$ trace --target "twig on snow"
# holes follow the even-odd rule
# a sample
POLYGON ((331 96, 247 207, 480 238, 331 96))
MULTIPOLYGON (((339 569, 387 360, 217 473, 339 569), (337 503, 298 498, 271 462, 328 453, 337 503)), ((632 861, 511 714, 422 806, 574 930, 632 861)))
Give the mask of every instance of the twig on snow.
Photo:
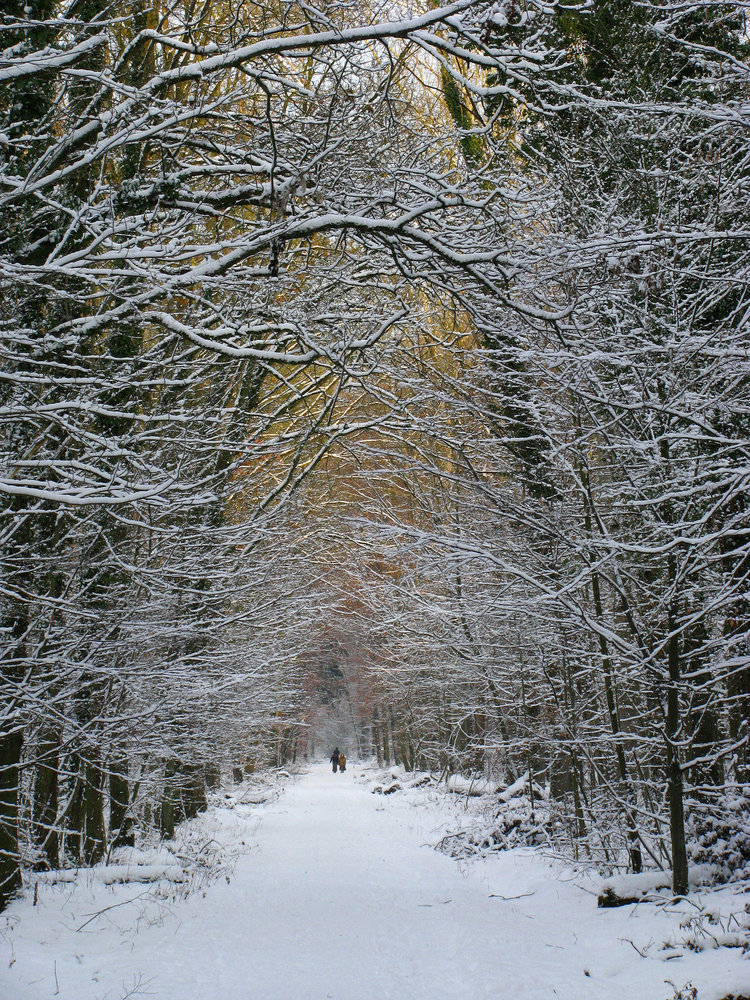
POLYGON ((128 904, 137 900, 148 894, 152 890, 148 889, 130 899, 118 902, 102 909, 91 915, 81 926, 76 929, 76 933, 81 931, 91 922, 104 913, 112 909, 128 904))
POLYGON ((630 944, 643 959, 647 957, 648 948, 650 947, 651 942, 646 946, 644 951, 637 947, 631 939, 623 938, 619 938, 620 941, 626 942, 630 944))

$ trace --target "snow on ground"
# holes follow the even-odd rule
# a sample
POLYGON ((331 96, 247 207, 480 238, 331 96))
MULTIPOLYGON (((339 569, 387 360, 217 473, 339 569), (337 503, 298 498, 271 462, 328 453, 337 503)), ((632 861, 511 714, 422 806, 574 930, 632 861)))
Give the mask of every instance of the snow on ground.
MULTIPOLYGON (((668 1000, 689 981, 697 988, 697 1000, 717 1000, 731 993, 750 993, 750 960, 739 947, 689 951, 689 936, 704 933, 698 907, 711 908, 717 933, 731 908, 740 912, 749 897, 736 890, 702 891, 677 905, 642 903, 611 909, 596 908, 600 881, 554 865, 528 848, 503 852, 463 863, 433 849, 462 807, 460 798, 401 780, 401 788, 388 795, 371 793, 372 781, 356 766, 334 776, 327 765, 315 765, 276 798, 248 794, 215 806, 181 832, 177 843, 157 859, 166 869, 181 863, 187 881, 107 883, 93 871, 70 883, 40 882, 36 907, 32 890, 0 919, 0 999, 5 1000, 121 1000, 125 997, 171 1000, 548 1000, 668 1000), (234 855, 232 868, 219 869, 222 878, 196 878, 202 850, 234 855)), ((120 869, 156 863, 145 853, 116 859, 120 869)))

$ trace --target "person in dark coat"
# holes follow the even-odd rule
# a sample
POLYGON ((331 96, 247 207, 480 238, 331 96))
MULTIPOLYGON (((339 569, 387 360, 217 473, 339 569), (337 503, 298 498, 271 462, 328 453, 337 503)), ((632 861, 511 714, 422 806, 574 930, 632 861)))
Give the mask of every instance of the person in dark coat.
POLYGON ((336 747, 331 755, 330 759, 332 766, 333 773, 336 773, 338 767, 339 761, 340 752, 338 747, 336 747))

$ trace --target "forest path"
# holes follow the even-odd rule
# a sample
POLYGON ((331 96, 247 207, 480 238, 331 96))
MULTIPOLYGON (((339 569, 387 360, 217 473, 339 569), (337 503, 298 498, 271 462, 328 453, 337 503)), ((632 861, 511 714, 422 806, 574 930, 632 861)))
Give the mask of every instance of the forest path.
MULTIPOLYGON (((238 865, 231 888, 219 887, 202 906, 199 925, 182 927, 167 977, 174 986, 174 996, 199 1000, 427 1000, 541 1000, 542 996, 604 997, 601 987, 587 990, 582 967, 570 988, 555 993, 562 948, 576 938, 563 915, 553 913, 542 940, 538 920, 523 912, 523 902, 489 897, 492 890, 508 896, 535 891, 529 884, 530 868, 522 856, 508 857, 502 888, 489 889, 479 866, 464 873, 456 862, 431 848, 446 820, 443 814, 418 807, 399 796, 375 796, 354 779, 358 767, 334 776, 329 765, 316 765, 266 811, 256 837, 260 848, 238 865), (201 946, 205 963, 198 977, 186 972, 183 952, 201 946)), ((555 895, 557 885, 529 859, 538 880, 555 895)))
POLYGON ((333 776, 328 765, 317 764, 267 805, 212 809, 200 820, 206 839, 228 833, 233 844, 254 846, 238 858, 232 877, 182 899, 161 901, 158 894, 139 902, 144 887, 132 884, 103 889, 46 889, 35 908, 30 894, 13 909, 7 933, 0 939, 0 1000, 216 1000, 664 1000, 674 994, 666 979, 699 984, 701 1000, 719 1000, 745 964, 718 951, 666 963, 657 946, 645 961, 634 948, 665 940, 676 924, 665 908, 638 907, 598 911, 591 889, 558 875, 538 853, 517 850, 495 854, 484 863, 462 864, 432 849, 457 805, 423 794, 371 795, 355 767, 333 776))

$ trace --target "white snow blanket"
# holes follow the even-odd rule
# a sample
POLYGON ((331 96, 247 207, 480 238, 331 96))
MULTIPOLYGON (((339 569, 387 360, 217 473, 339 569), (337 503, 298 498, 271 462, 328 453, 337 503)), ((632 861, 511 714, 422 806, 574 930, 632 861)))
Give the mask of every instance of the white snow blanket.
MULTIPOLYGON (((232 874, 184 898, 184 887, 165 881, 152 885, 85 883, 40 886, 37 907, 31 893, 0 916, 0 999, 14 1000, 120 1000, 124 997, 158 1000, 667 1000, 688 981, 695 985, 700 1000, 718 1000, 730 993, 750 993, 750 962, 737 947, 695 951, 680 945, 681 922, 696 915, 705 902, 697 895, 683 905, 597 909, 598 881, 555 866, 529 849, 494 854, 479 862, 458 863, 433 848, 467 801, 426 785, 388 796, 372 795, 355 765, 343 775, 317 764, 271 803, 212 809, 200 819, 206 837, 245 845, 232 874)), ((715 912, 734 906, 741 913, 746 897, 735 888, 710 895, 715 912)))

